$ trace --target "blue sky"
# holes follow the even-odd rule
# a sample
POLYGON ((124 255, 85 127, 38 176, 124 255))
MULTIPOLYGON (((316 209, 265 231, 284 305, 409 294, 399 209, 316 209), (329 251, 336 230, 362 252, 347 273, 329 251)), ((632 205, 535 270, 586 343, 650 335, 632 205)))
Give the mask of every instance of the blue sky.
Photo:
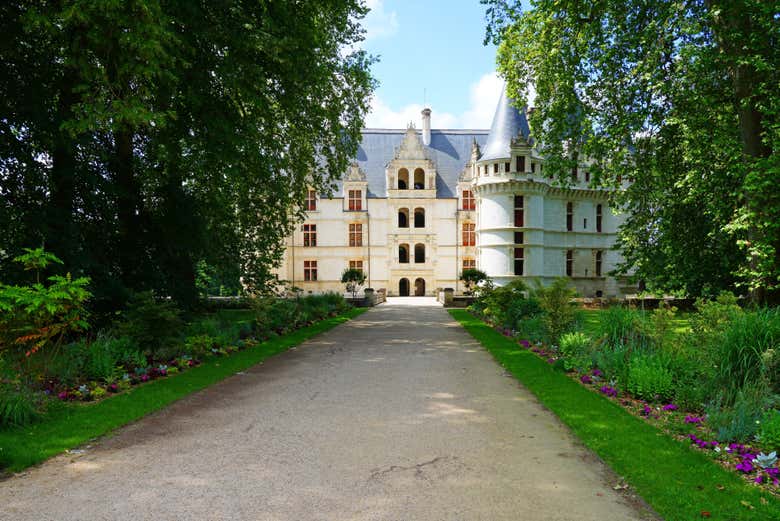
POLYGON ((428 106, 432 108, 432 128, 487 128, 490 124, 502 83, 495 73, 495 46, 483 46, 485 30, 485 10, 478 0, 365 0, 371 11, 363 22, 367 32, 363 47, 370 53, 379 56, 380 60, 373 68, 373 73, 380 83, 373 100, 371 113, 367 116, 367 127, 402 128, 411 120, 419 127, 425 92, 428 106))

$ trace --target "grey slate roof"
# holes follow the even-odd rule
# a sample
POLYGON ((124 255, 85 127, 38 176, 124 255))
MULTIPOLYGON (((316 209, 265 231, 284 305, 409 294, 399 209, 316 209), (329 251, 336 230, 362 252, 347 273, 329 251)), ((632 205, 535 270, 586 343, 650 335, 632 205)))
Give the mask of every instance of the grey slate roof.
POLYGON ((530 132, 528 123, 525 114, 525 110, 521 111, 514 107, 512 99, 508 97, 505 84, 495 112, 487 142, 483 148, 480 160, 490 160, 507 158, 511 157, 510 150, 511 140, 521 133, 527 140, 530 132))
MULTIPOLYGON (((456 187, 459 175, 470 158, 472 143, 475 139, 481 148, 487 138, 488 130, 435 130, 431 129, 431 144, 427 147, 430 159, 435 163, 437 171, 436 187, 438 198, 452 198, 457 197, 456 187)), ((368 183, 368 198, 387 198, 385 166, 394 158, 396 149, 401 145, 406 129, 366 129, 362 131, 363 138, 356 157, 359 167, 365 172, 368 183)))

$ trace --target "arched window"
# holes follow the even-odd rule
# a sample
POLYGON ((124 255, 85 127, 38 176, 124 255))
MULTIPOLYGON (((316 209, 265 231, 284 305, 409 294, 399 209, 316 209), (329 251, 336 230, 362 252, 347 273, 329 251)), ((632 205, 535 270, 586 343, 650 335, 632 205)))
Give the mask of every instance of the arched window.
POLYGON ((414 172, 414 189, 425 189, 425 171, 421 168, 417 168, 414 172))
POLYGON ((596 231, 600 233, 602 232, 602 205, 598 204, 596 208, 596 231))
POLYGON ((573 202, 568 202, 566 206, 566 227, 567 231, 573 231, 573 202))
POLYGON ((398 189, 408 189, 409 185, 409 171, 405 168, 401 168, 398 172, 398 189))
POLYGON ((424 208, 416 208, 414 211, 414 228, 425 228, 425 212, 424 208))
POLYGON ((597 277, 601 277, 602 275, 603 253, 602 251, 598 251, 596 252, 595 263, 595 273, 597 277))
POLYGON ((398 210, 398 228, 409 228, 409 209, 403 208, 398 210))
POLYGON ((425 245, 421 243, 417 243, 414 248, 414 263, 425 263, 425 245))
POLYGON ((399 295, 402 296, 409 296, 410 292, 410 283, 408 279, 407 278, 403 278, 399 280, 399 295))
POLYGON ((409 263, 409 245, 407 244, 400 244, 399 247, 399 253, 398 251, 399 259, 399 263, 409 263))

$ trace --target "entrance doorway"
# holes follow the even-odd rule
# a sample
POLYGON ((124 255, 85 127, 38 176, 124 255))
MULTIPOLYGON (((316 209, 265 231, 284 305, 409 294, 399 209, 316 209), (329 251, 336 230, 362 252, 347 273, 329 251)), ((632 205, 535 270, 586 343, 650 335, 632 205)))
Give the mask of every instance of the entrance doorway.
POLYGON ((418 277, 415 281, 415 296, 425 296, 425 283, 424 279, 418 277))
POLYGON ((402 278, 399 282, 399 295, 402 296, 409 296, 410 294, 410 283, 408 279, 406 278, 402 278))

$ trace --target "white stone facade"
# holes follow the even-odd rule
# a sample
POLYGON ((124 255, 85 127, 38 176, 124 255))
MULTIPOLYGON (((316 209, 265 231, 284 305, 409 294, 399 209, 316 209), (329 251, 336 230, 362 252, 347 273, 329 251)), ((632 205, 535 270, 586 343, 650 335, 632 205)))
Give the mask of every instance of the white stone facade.
MULTIPOLYGON (((453 288, 459 294, 464 288, 458 277, 465 267, 474 266, 486 272, 499 285, 518 277, 547 283, 558 277, 569 277, 581 295, 612 297, 635 291, 609 275, 620 260, 620 253, 612 248, 623 216, 612 212, 606 191, 589 189, 587 167, 579 168, 571 185, 563 188, 544 175, 543 160, 529 144, 525 115, 515 109, 503 95, 490 131, 431 131, 426 120, 422 134, 412 127, 405 130, 366 130, 356 163, 350 168, 338 192, 331 199, 316 196, 315 208, 289 239, 284 259, 277 273, 280 278, 308 292, 345 291, 340 276, 347 267, 361 267, 368 277, 366 286, 386 290, 388 295, 433 295, 437 288, 453 288)), ((431 118, 427 108, 422 119, 431 118)))

